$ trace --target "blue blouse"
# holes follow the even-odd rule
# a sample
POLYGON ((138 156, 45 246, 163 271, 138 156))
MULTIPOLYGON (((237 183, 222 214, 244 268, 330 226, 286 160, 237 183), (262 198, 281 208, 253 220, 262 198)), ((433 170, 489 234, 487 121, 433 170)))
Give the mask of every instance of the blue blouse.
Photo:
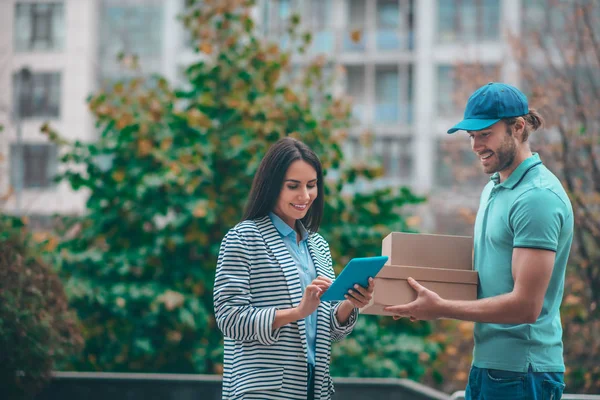
MULTIPOLYGON (((307 246, 308 232, 300 222, 299 223, 302 238, 299 244, 296 239, 296 231, 288 225, 279 217, 273 213, 269 213, 270 218, 280 235, 285 245, 296 264, 299 274, 302 290, 305 291, 307 286, 316 278, 316 270, 307 246)), ((314 313, 305 318, 307 342, 308 363, 315 366, 316 337, 317 323, 317 310, 314 313)))

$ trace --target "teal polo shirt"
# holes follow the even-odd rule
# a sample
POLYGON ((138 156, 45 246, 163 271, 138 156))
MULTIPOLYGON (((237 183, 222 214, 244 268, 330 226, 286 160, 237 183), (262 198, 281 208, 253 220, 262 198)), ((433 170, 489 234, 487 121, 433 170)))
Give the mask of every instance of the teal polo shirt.
POLYGON ((559 309, 563 297, 565 272, 573 236, 573 213, 571 203, 558 178, 543 165, 538 155, 535 154, 522 162, 504 182, 500 182, 498 173, 494 174, 482 193, 474 230, 474 266, 479 275, 478 298, 488 298, 511 292, 514 286, 511 261, 514 248, 529 248, 550 250, 556 253, 554 268, 544 300, 541 314, 535 323, 519 325, 482 323, 475 323, 473 363, 476 367, 521 372, 527 372, 530 365, 535 372, 564 372, 562 330, 559 309))

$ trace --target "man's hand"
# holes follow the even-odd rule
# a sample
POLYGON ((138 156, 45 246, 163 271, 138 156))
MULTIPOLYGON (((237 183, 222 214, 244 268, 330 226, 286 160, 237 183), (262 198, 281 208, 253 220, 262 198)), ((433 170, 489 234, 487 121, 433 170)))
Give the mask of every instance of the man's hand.
POLYGON ((417 298, 413 301, 407 304, 402 305, 390 306, 385 307, 384 310, 394 314, 394 319, 398 319, 404 317, 410 317, 411 321, 422 320, 430 320, 442 317, 442 304, 443 300, 439 295, 432 291, 425 288, 412 278, 408 278, 407 282, 417 293, 417 298))

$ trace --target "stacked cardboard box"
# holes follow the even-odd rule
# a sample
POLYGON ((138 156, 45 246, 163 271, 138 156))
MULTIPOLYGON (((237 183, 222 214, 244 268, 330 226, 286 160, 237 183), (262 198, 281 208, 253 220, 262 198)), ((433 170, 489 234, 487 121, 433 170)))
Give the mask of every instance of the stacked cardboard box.
POLYGON ((371 303, 360 310, 365 314, 392 315, 382 309, 386 306, 404 304, 413 301, 416 297, 416 293, 408 283, 407 278, 412 277, 425 287, 437 293, 443 298, 453 300, 477 300, 477 291, 478 277, 472 266, 473 242, 471 237, 403 233, 393 232, 384 239, 382 245, 382 255, 389 257, 388 261, 375 278, 375 289, 371 303))

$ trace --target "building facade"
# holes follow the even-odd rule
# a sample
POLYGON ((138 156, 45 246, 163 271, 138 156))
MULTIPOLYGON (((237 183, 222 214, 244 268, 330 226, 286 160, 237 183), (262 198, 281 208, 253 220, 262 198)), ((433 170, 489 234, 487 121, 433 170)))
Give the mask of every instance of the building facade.
MULTIPOLYGON (((521 28, 520 14, 527 0, 258 0, 254 15, 264 36, 286 45, 282 35, 289 17, 296 12, 302 16, 302 28, 312 32, 313 42, 309 54, 294 61, 300 64, 318 54, 325 54, 331 65, 343 66, 342 91, 353 99, 353 113, 356 120, 345 150, 353 158, 378 156, 384 164, 385 173, 384 184, 408 185, 421 194, 431 194, 430 203, 437 198, 445 199, 434 209, 449 213, 463 204, 476 204, 480 186, 466 182, 457 193, 451 177, 452 161, 445 159, 445 146, 450 139, 444 131, 462 116, 462 108, 456 98, 457 66, 479 65, 490 79, 519 84, 518 71, 511 59, 508 32, 518 33, 521 28), (366 131, 373 134, 373 148, 365 151, 359 139, 366 131)), ((180 77, 183 67, 198 58, 177 16, 184 10, 186 0, 5 0, 0 3, 0 88, 0 123, 5 127, 0 142, 3 159, 0 176, 1 193, 12 191, 2 206, 6 211, 31 215, 82 212, 85 206, 85 193, 74 193, 65 186, 53 183, 51 177, 57 170, 59 153, 39 132, 41 122, 47 121, 68 139, 93 140, 97 137, 93 119, 85 102, 86 97, 102 84, 124 77, 123 69, 116 60, 117 53, 135 51, 145 72, 158 72, 173 82, 180 77)), ((469 157, 469 143, 465 136, 463 140, 465 159, 469 157)))

